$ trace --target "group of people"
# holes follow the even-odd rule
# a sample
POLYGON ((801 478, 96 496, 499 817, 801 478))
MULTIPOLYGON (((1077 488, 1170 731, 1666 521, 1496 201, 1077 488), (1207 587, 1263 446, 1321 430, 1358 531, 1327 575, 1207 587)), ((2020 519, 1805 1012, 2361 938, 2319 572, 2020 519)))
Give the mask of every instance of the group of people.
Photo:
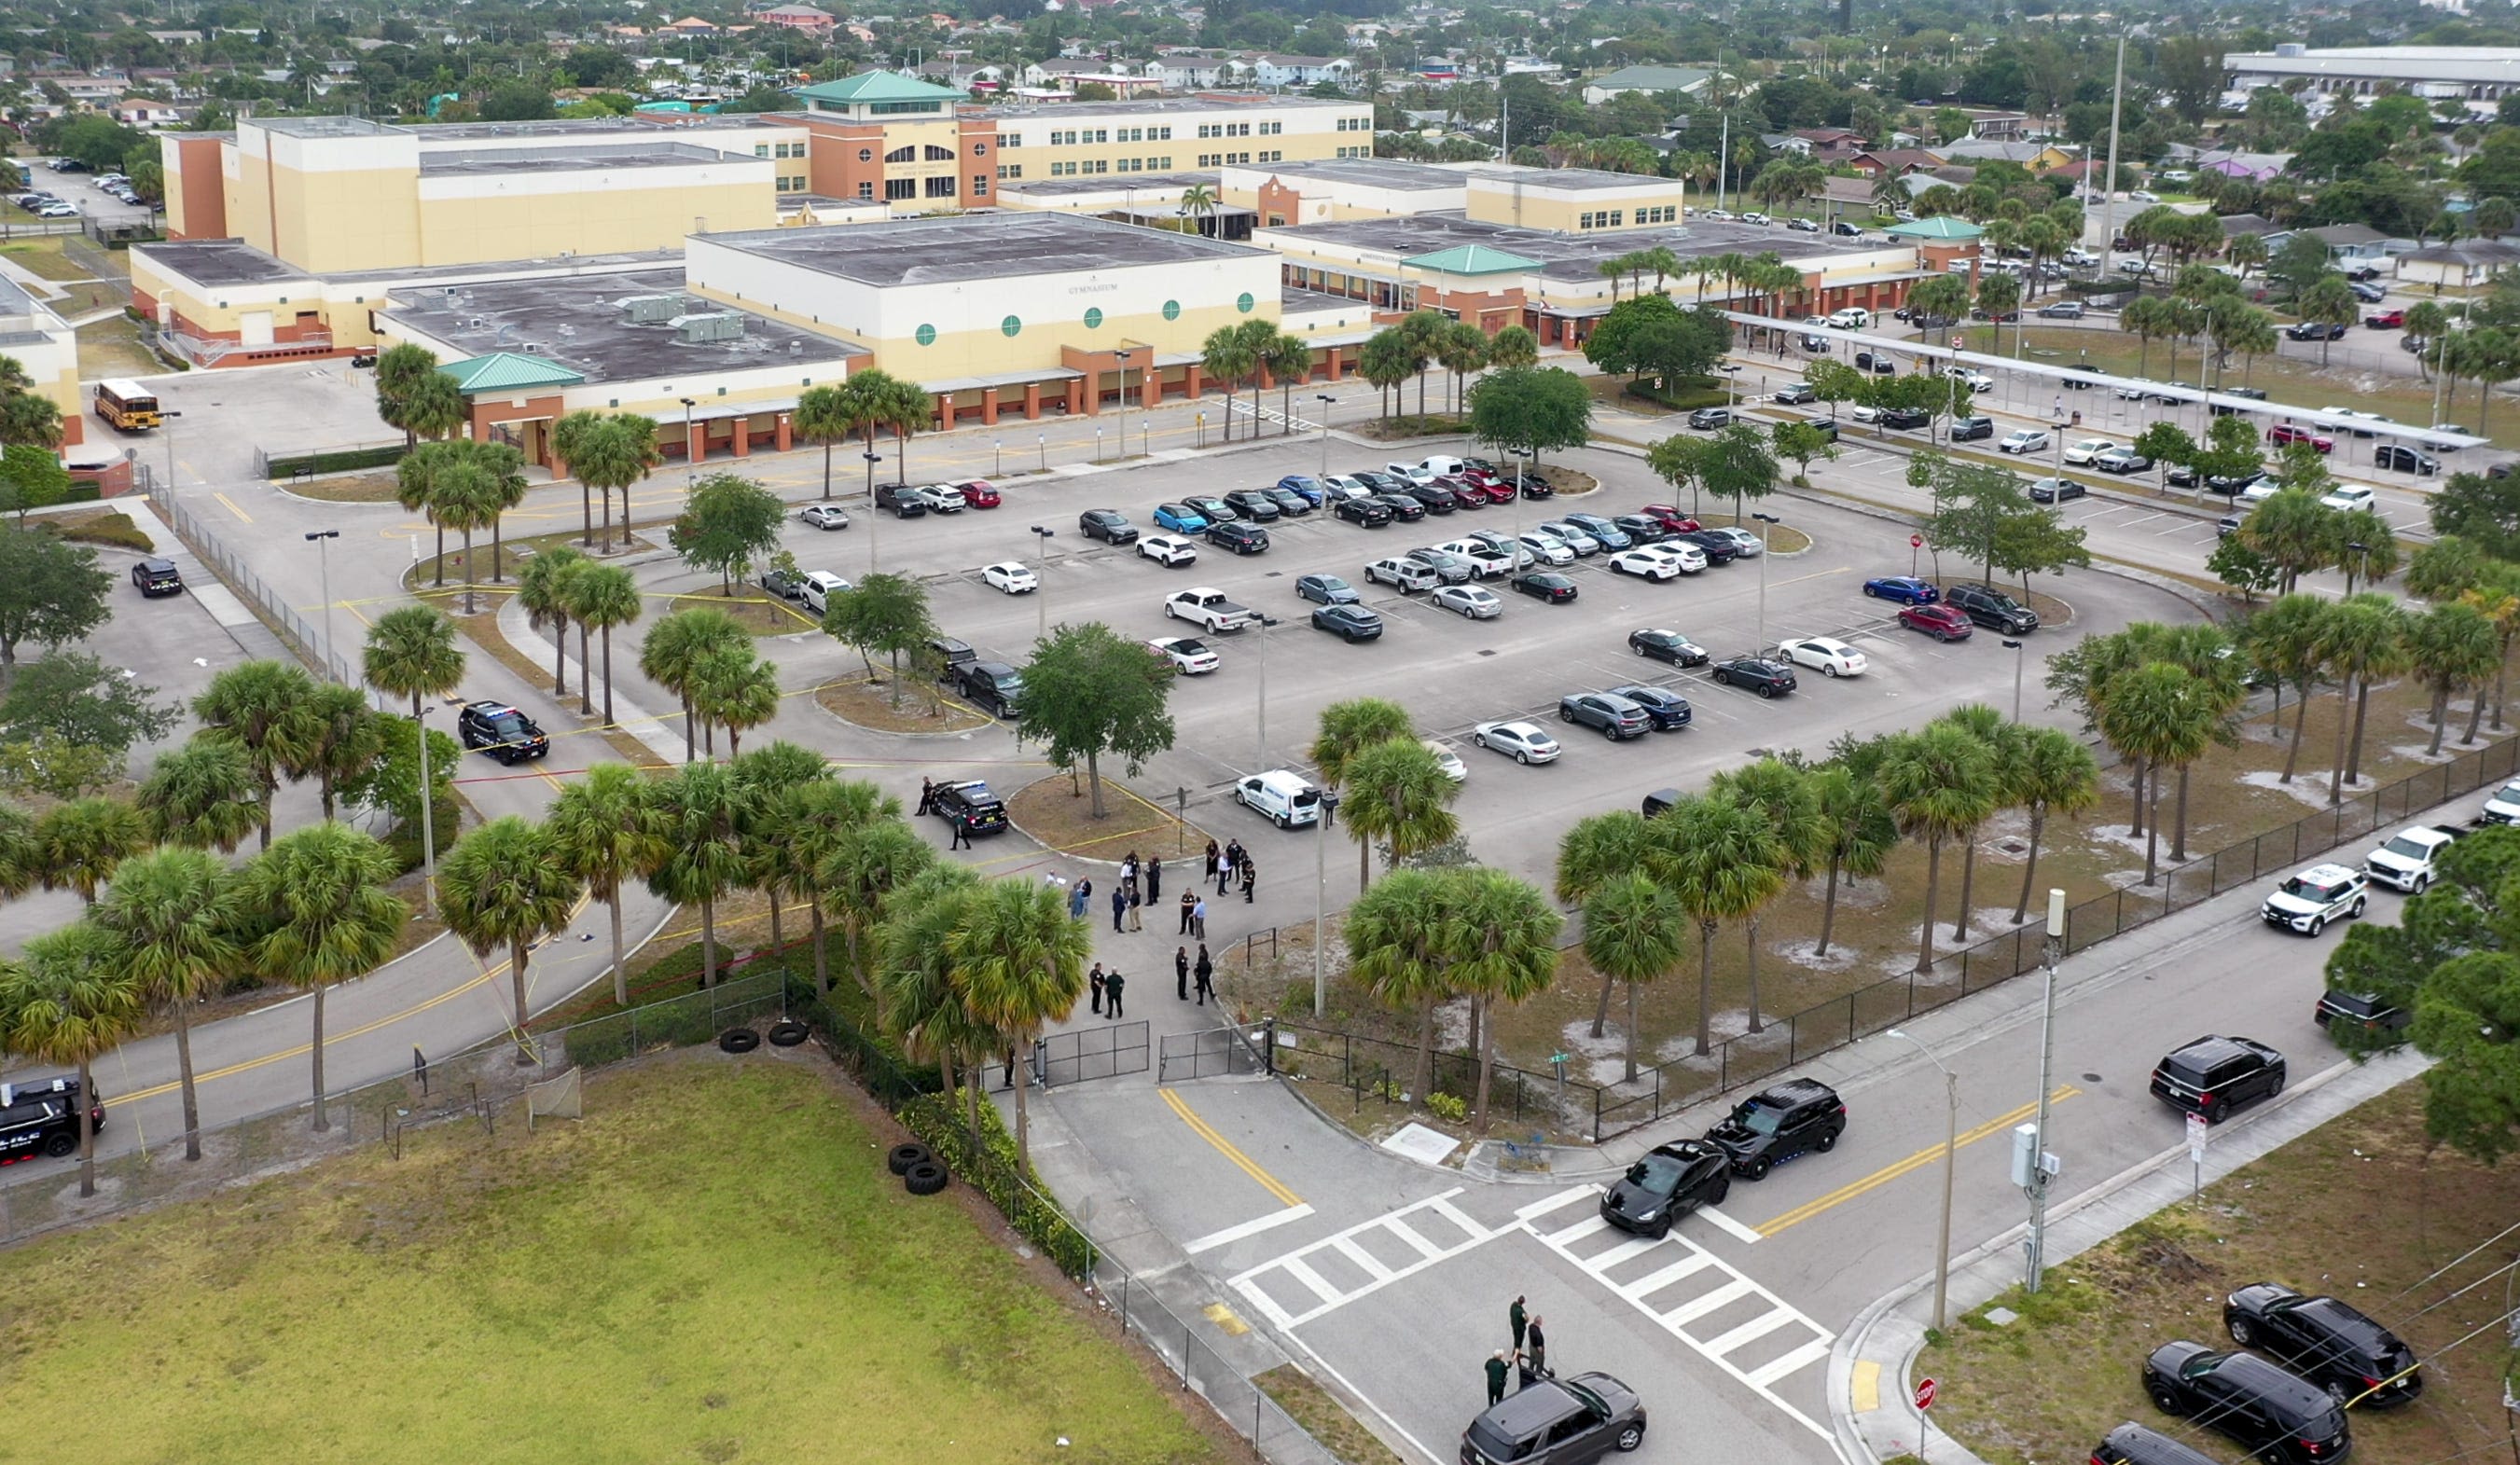
POLYGON ((1252 904, 1256 881, 1256 867, 1244 847, 1236 838, 1221 849, 1213 839, 1207 842, 1204 860, 1204 872, 1214 877, 1219 897, 1227 896, 1238 878, 1244 904, 1252 904))
POLYGON ((1516 1295, 1508 1311, 1512 1344, 1508 1350, 1497 1350, 1485 1365, 1488 1402, 1491 1406, 1503 1400, 1509 1377, 1518 1373, 1517 1387, 1528 1387, 1544 1377, 1554 1377, 1546 1364, 1546 1337, 1542 1316, 1527 1311, 1525 1295, 1516 1295))

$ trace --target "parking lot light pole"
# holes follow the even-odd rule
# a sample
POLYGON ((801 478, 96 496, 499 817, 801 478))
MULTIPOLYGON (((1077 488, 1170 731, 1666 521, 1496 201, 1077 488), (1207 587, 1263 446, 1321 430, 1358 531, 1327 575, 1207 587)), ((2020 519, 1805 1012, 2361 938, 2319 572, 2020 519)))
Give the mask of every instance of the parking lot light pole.
POLYGON ((1317 400, 1323 404, 1323 416, 1321 425, 1321 475, 1327 479, 1327 458, 1329 428, 1329 410, 1336 400, 1333 396, 1327 394, 1317 394, 1317 400))
POLYGON ((180 411, 165 411, 161 409, 160 415, 166 448, 167 475, 166 491, 163 502, 173 504, 176 485, 176 464, 170 420, 184 416, 180 411))
POLYGON ((1760 581, 1757 615, 1758 640, 1754 654, 1765 655, 1765 641, 1764 637, 1768 552, 1770 544, 1768 526, 1780 522, 1778 516, 1763 512, 1754 511, 1752 517, 1763 525, 1761 531, 1760 581))
POLYGON ((2045 1136, 2049 1115, 2056 974, 2066 934, 2065 891, 2051 887, 2049 891, 2043 954, 2044 982, 2043 1006, 2043 1043, 2030 1191, 2031 1214, 2026 1248, 2025 1291, 2039 1292, 2044 1277, 2044 1247, 2048 1204, 2047 1189, 2049 1178, 2045 1136))
MULTIPOLYGON (((868 519, 869 574, 877 572, 878 564, 878 511, 871 490, 865 512, 868 519)), ((862 457, 869 467, 869 479, 871 484, 874 468, 881 464, 881 455, 871 450, 862 450, 862 457)))
POLYGON ((2000 644, 2016 652, 2012 721, 2018 725, 2022 718, 2023 670, 2026 657, 2025 643, 2017 639, 2002 639, 2000 644))
POLYGON ((306 532, 303 539, 317 544, 319 555, 319 577, 323 601, 323 624, 325 674, 328 679, 335 676, 333 630, 333 600, 329 589, 329 541, 339 538, 338 528, 306 532))
POLYGON ((993 477, 1003 477, 1003 438, 993 439, 993 477))
POLYGON ((1323 790, 1320 797, 1320 811, 1316 821, 1316 918, 1312 934, 1314 954, 1314 990, 1313 1014, 1318 1019, 1324 1015, 1326 1006, 1326 977, 1324 930, 1326 923, 1326 851, 1327 833, 1340 800, 1333 792, 1323 790))
POLYGON ((1047 472, 1046 448, 1046 432, 1037 434, 1037 446, 1040 457, 1040 467, 1041 471, 1047 472))
POLYGON ((678 400, 685 410, 686 427, 684 442, 687 470, 687 491, 696 476, 696 466, 700 454, 692 444, 693 415, 697 405, 696 399, 685 397, 678 400))
POLYGON ((1939 1332, 1947 1326, 1947 1301, 1954 1169, 1956 1161, 1958 1101, 1957 1076, 1921 1042, 1898 1028, 1890 1028, 1884 1035, 1912 1043, 1942 1072, 1946 1080, 1948 1117, 1947 1141, 1944 1150, 1944 1183, 1941 1221, 1935 1272, 1934 1328, 1939 1332))
POLYGON ((1258 647, 1257 697, 1255 705, 1255 719, 1257 733, 1256 769, 1267 768, 1266 745, 1266 711, 1267 703, 1266 661, 1267 630, 1275 621, 1264 612, 1254 612, 1254 619, 1258 647))
POLYGON ((1035 568, 1037 584, 1035 591, 1037 613, 1037 641, 1046 641, 1046 570, 1054 530, 1046 525, 1028 525, 1029 533, 1038 537, 1039 562, 1035 568))

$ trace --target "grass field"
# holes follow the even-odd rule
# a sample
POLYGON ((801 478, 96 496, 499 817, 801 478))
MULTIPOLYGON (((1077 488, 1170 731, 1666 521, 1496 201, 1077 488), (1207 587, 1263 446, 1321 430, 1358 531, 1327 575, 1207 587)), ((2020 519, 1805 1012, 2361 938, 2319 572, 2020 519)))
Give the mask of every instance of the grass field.
MULTIPOLYGON (((11 1309, 0 1326, 0 1388, 20 1399, 80 1400, 79 1452, 121 1461, 471 1460, 986 1462, 1060 1459, 1080 1465, 1194 1465, 1223 1455, 1093 1317, 985 1231, 958 1196, 910 1198, 884 1169, 880 1137, 816 1060, 792 1063, 701 1050, 588 1081, 584 1122, 545 1121, 535 1136, 503 1123, 491 1143, 470 1125, 413 1135, 400 1162, 379 1147, 233 1192, 0 1255, 11 1309)), ((61 1441, 29 1433, 0 1447, 0 1460, 56 1455, 61 1441)))
POLYGON ((2219 1182, 2196 1207, 2177 1207, 2053 1271, 2038 1298, 2013 1291, 1995 1301, 2022 1316, 1999 1328, 1978 1310, 1959 1317, 1950 1340, 1927 1349, 1915 1366, 1943 1383, 1933 1420, 1995 1465, 2081 1459, 2104 1432, 2125 1419, 2163 1429, 2221 1460, 2240 1454, 2225 1437, 2158 1413, 2142 1396, 2138 1371, 2150 1349, 2181 1337, 2229 1349, 2220 1316, 2223 1299, 2235 1288, 2266 1279, 2339 1296, 2402 1335, 2424 1363, 2425 1393, 2412 1406, 2352 1412, 2353 1458, 2366 1465, 2428 1465, 2460 1457, 2496 1459, 2509 1450, 2500 1386, 2503 1329, 2496 1325, 2451 1347, 2505 1310, 2507 1248, 2486 1247, 2462 1263, 2458 1259, 2520 1216, 2520 1172, 2487 1170, 2445 1150, 2430 1149, 2421 1126, 2421 1085, 2408 1085, 2330 1123, 2219 1182))

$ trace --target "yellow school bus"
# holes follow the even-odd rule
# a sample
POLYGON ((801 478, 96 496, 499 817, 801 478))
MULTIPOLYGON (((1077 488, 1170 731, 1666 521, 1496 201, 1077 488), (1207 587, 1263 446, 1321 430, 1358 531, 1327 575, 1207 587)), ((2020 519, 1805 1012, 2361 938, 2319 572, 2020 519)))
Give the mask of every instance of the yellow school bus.
POLYGON ((159 402, 150 390, 133 381, 125 379, 111 379, 98 382, 94 392, 94 411, 98 417, 123 432, 156 428, 161 425, 159 402))

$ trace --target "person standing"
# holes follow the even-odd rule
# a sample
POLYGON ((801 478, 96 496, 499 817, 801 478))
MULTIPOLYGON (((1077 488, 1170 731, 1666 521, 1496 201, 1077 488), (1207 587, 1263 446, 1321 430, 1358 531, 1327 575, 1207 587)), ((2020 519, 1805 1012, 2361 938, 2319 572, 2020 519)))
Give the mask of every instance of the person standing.
POLYGON ((1197 898, 1193 891, 1185 890, 1179 900, 1180 929, 1178 934, 1186 936, 1191 934, 1192 925, 1197 898))
POLYGON ((1206 946, 1202 943, 1199 948, 1194 969, 1197 1004, 1203 1006, 1210 998, 1215 996, 1212 984, 1213 965, 1206 946))
POLYGON ((1518 1294, 1509 1306, 1508 1314, 1512 1350, 1518 1354, 1524 1348, 1527 1325, 1526 1297, 1518 1294))
POLYGON ((1148 904, 1160 899, 1160 886, 1162 870, 1162 864, 1159 857, 1150 857, 1146 867, 1146 899, 1148 904))
POLYGON ((952 838, 949 844, 949 852, 956 849, 971 849, 970 831, 967 823, 959 819, 951 819, 952 838))
POLYGON ((1247 852, 1241 861, 1240 869, 1240 886, 1244 904, 1253 904, 1256 879, 1256 868, 1250 856, 1247 852))
POLYGON ((1106 980, 1102 963, 1097 961, 1089 974, 1089 983, 1092 1012, 1098 1016, 1102 1013, 1106 980))
POLYGON ((1125 892, 1128 898, 1128 929, 1133 932, 1143 931, 1142 901, 1135 880, 1126 881, 1125 892))
POLYGON ((1129 905, 1128 894, 1125 888, 1115 887, 1111 893, 1112 925, 1115 933, 1121 933, 1124 929, 1123 920, 1129 905))
POLYGON ((1192 910, 1192 933, 1194 938, 1203 942, 1206 936, 1205 925, 1208 910, 1203 894, 1196 902, 1192 910))
POLYGON ((934 808, 934 785, 931 777, 922 777, 922 788, 916 814, 921 817, 932 815, 934 808))
POLYGON ((1503 1399, 1508 1375, 1508 1355, 1505 1351, 1497 1351, 1485 1364, 1487 1384, 1487 1403, 1492 1407, 1503 1399))
POLYGON ((1238 862, 1240 849, 1238 841, 1228 846, 1226 851, 1221 853, 1215 865, 1214 872, 1217 883, 1217 893, 1221 896, 1228 893, 1233 871, 1238 862))
POLYGON ((1071 918, 1080 918, 1091 898, 1093 887, 1089 877, 1079 877, 1071 889, 1069 899, 1069 913, 1071 918))
POLYGON ((1121 973, 1115 969, 1106 975, 1104 983, 1106 1017, 1117 1021, 1122 1015, 1122 1001, 1125 982, 1121 973))
POLYGON ((1542 1317, 1535 1313, 1530 1317, 1527 1332, 1527 1352, 1532 1372, 1541 1377, 1552 1377, 1546 1365, 1546 1345, 1542 1317))
POLYGON ((1190 999, 1190 979, 1191 965, 1186 947, 1177 947, 1176 956, 1177 984, 1177 999, 1184 1000, 1190 999))

